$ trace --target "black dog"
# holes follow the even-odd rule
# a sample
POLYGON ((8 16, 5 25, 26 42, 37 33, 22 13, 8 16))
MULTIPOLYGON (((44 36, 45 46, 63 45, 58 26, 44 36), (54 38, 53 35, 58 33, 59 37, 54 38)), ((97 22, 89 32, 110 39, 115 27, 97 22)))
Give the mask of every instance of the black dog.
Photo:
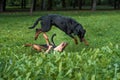
POLYGON ((51 28, 53 25, 57 27, 58 28, 63 31, 72 38, 73 38, 76 44, 78 44, 77 39, 73 36, 77 35, 82 43, 83 40, 87 46, 89 44, 87 42, 84 38, 84 34, 85 36, 86 31, 87 30, 83 29, 82 25, 75 21, 74 19, 58 15, 54 14, 50 14, 50 15, 43 16, 37 19, 33 26, 31 27, 29 27, 29 29, 33 29, 38 23, 40 20, 41 22, 41 28, 40 29, 36 29, 35 40, 37 39, 39 34, 42 32, 48 32, 51 28))

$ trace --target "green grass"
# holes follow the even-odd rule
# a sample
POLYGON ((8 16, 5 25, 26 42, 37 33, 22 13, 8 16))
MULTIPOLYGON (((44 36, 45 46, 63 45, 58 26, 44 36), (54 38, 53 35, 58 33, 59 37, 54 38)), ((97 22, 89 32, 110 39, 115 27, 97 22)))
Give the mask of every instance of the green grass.
MULTIPOLYGON (((56 80, 89 80, 119 80, 120 78, 120 11, 108 11, 88 12, 90 11, 83 12, 79 11, 71 12, 73 11, 61 12, 55 11, 53 12, 36 12, 32 15, 34 16, 29 16, 29 13, 4 13, 0 14, 0 80, 56 80), (50 13, 60 14, 62 15, 69 16, 75 19, 84 26, 84 27, 87 31, 85 38, 86 38, 90 45, 85 47, 84 43, 80 43, 80 41, 78 45, 75 45, 73 40, 64 33, 58 29, 54 27, 53 26, 52 30, 47 33, 49 37, 54 33, 57 33, 57 36, 55 38, 55 43, 58 44, 62 42, 63 41, 68 42, 68 46, 66 47, 65 51, 61 53, 57 52, 51 52, 51 54, 46 54, 39 52, 37 52, 29 47, 27 48, 23 47, 24 44, 29 43, 45 43, 45 41, 42 36, 41 34, 36 42, 34 39, 34 36, 35 30, 30 30, 28 29, 38 17, 50 13)), ((40 25, 36 26, 40 28, 40 25)))

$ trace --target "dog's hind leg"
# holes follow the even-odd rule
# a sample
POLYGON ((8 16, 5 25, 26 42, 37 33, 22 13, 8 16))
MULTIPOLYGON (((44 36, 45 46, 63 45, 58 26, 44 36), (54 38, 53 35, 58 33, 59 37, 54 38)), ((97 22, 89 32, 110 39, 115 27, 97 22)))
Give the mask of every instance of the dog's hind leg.
POLYGON ((43 36, 45 38, 47 46, 51 45, 50 44, 49 38, 48 37, 46 33, 44 31, 43 36))
POLYGON ((35 38, 36 41, 40 33, 42 33, 41 29, 36 29, 35 38))
POLYGON ((43 37, 45 38, 47 45, 50 45, 50 41, 49 41, 48 37, 45 32, 42 32, 41 29, 36 29, 35 37, 35 41, 37 39, 40 33, 43 33, 43 37))

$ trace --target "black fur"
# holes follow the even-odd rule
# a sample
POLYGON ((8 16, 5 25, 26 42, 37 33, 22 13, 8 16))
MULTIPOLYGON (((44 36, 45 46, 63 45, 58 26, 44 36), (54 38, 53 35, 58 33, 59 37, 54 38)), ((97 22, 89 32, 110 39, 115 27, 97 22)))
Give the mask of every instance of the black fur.
MULTIPOLYGON (((51 38, 50 46, 51 44, 54 49, 56 46, 54 42, 54 37, 57 35, 54 33, 51 38)), ((42 46, 46 48, 48 48, 48 45, 46 44, 40 44, 40 46, 42 46)))
POLYGON ((74 35, 77 35, 82 43, 82 39, 83 39, 86 32, 85 28, 84 30, 82 26, 82 25, 73 19, 71 18, 66 17, 59 15, 54 14, 50 14, 50 15, 43 16, 37 19, 36 21, 32 27, 29 27, 29 29, 31 29, 35 28, 35 26, 39 23, 37 22, 41 21, 41 28, 40 28, 42 32, 48 32, 54 24, 54 26, 55 26, 64 32, 72 38, 74 38, 74 35))
POLYGON ((57 47, 56 46, 54 42, 54 39, 53 39, 56 35, 57 34, 53 34, 51 38, 51 45, 52 43, 53 47, 57 47))

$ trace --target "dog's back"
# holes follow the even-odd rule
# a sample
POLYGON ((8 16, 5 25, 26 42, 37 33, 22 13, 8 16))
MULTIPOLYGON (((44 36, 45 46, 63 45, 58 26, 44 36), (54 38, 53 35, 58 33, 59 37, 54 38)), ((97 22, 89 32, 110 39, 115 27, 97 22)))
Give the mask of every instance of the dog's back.
POLYGON ((74 31, 76 27, 78 27, 79 24, 79 29, 83 29, 82 25, 75 20, 71 18, 59 15, 50 14, 52 15, 48 15, 51 20, 51 24, 56 26, 58 28, 63 31, 67 34, 71 34, 74 33, 75 35, 77 34, 73 32, 76 32, 74 31))
POLYGON ((77 23, 74 19, 67 17, 56 14, 48 14, 50 15, 42 16, 36 20, 33 26, 28 28, 31 29, 35 28, 39 21, 43 21, 41 23, 41 30, 44 32, 46 32, 50 30, 52 26, 53 25, 54 25, 60 29, 61 30, 68 34, 72 31, 69 30, 73 30, 76 25, 79 25, 79 23, 77 23))

